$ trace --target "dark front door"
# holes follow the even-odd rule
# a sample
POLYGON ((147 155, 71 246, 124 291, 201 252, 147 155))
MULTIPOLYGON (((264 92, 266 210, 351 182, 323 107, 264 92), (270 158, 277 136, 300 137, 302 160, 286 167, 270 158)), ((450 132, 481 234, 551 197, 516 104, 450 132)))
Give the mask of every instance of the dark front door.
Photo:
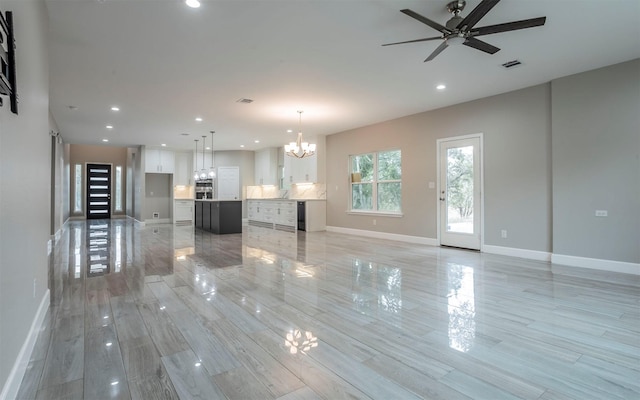
POLYGON ((111 212, 111 165, 105 164, 87 164, 87 219, 106 219, 110 218, 111 212))

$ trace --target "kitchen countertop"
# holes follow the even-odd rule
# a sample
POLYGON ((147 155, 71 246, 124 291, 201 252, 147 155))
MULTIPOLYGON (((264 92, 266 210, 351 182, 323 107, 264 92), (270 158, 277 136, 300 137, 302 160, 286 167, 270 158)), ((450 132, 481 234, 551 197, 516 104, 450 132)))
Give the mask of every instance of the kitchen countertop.
POLYGON ((206 202, 226 202, 243 201, 240 199, 195 199, 195 201, 206 202))
POLYGON ((326 201, 326 199, 315 199, 295 198, 250 198, 246 200, 250 200, 269 201, 326 201))

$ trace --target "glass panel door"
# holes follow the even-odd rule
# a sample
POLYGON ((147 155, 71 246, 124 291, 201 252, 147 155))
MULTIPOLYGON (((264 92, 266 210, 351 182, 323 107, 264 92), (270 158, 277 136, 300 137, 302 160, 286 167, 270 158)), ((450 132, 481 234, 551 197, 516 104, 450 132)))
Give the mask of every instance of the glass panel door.
POLYGON ((448 139, 439 141, 439 156, 440 174, 439 178, 440 238, 440 244, 442 245, 480 250, 481 218, 480 214, 481 206, 481 199, 480 136, 457 139, 448 139))

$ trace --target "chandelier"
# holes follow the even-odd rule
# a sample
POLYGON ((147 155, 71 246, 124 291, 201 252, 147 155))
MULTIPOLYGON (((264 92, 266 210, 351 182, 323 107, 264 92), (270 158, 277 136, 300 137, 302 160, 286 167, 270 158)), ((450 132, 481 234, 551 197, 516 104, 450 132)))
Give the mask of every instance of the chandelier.
POLYGON ((300 128, 298 133, 296 142, 292 142, 284 146, 284 150, 287 155, 292 157, 301 158, 315 155, 316 144, 311 144, 307 142, 302 142, 301 117, 303 111, 297 111, 299 114, 299 122, 300 128))

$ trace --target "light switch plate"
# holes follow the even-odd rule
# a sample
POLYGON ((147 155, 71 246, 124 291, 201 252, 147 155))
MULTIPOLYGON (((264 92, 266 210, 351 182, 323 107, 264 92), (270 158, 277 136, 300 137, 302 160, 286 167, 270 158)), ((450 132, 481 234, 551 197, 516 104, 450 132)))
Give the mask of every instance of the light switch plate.
POLYGON ((430 189, 434 189, 435 187, 435 182, 429 182, 428 184, 428 188, 430 189))

